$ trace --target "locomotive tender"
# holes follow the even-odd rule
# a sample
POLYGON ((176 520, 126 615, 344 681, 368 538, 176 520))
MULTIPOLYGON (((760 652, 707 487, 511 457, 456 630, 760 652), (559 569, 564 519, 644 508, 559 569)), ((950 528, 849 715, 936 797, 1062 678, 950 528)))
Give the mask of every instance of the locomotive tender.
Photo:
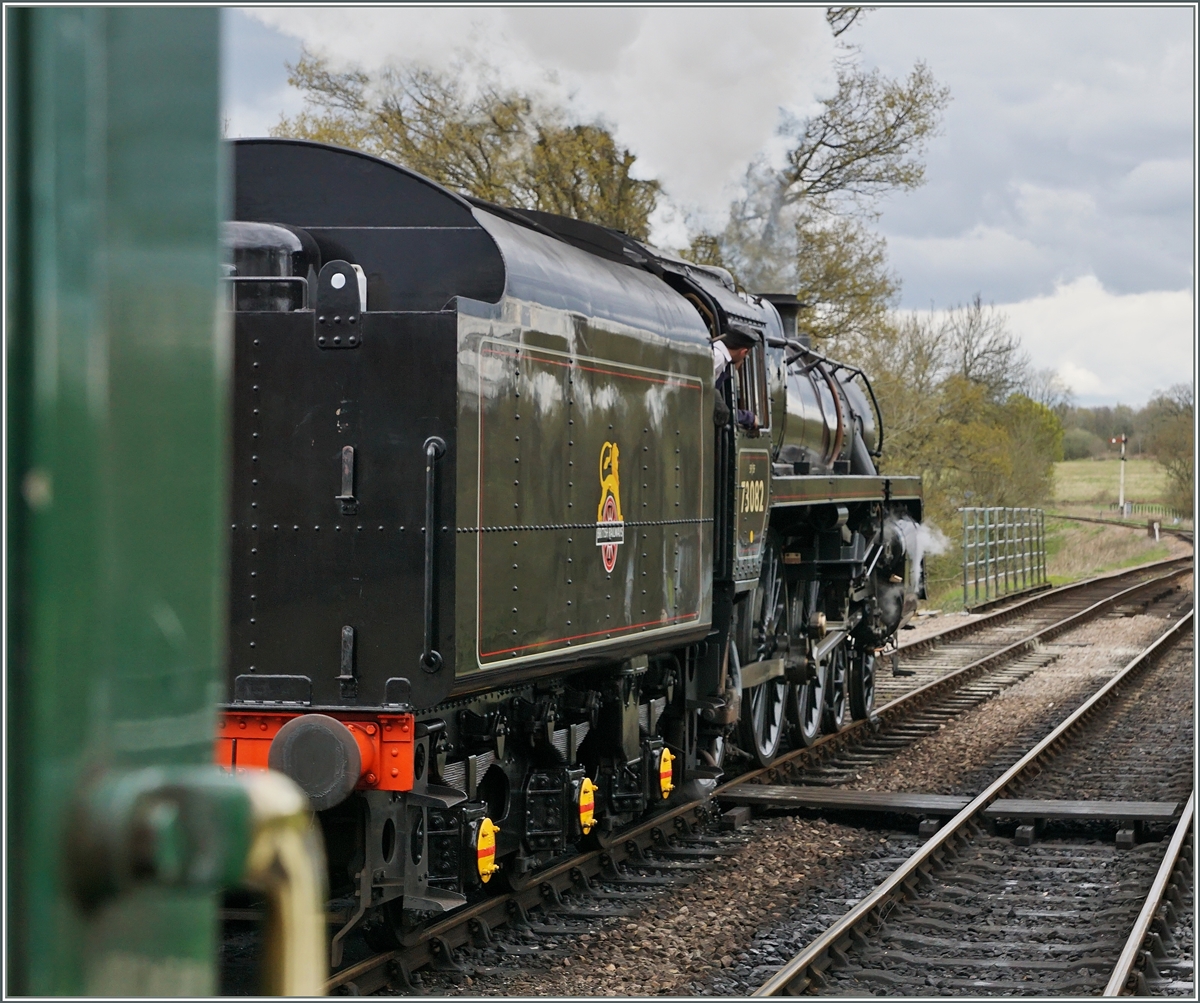
POLYGON ((786 743, 808 743, 871 710, 876 655, 915 609, 922 573, 916 542, 921 509, 920 479, 877 474, 878 416, 861 373, 823 358, 795 338, 796 298, 742 294, 723 270, 695 265, 597 225, 465 199, 410 171, 354 151, 289 139, 234 142, 234 213, 225 233, 234 334, 232 507, 228 699, 220 718, 216 758, 229 769, 279 768, 306 789, 324 827, 332 891, 348 904, 342 936, 357 923, 384 942, 418 912, 444 911, 528 874, 580 842, 603 841, 654 806, 711 790, 730 745, 766 765, 786 743), (735 326, 758 343, 716 400, 711 342, 735 326), (733 408, 754 412, 759 428, 747 431, 728 418, 733 408))

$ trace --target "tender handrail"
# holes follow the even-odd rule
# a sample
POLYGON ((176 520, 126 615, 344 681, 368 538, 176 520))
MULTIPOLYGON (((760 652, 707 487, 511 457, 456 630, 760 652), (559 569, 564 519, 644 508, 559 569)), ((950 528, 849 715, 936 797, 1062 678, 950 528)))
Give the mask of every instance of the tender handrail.
POLYGON ((425 440, 423 448, 426 460, 425 546, 424 565, 424 640, 421 666, 424 671, 434 673, 442 669, 443 659, 439 652, 433 648, 434 620, 434 564, 435 554, 434 541, 436 530, 436 463, 446 452, 446 442, 438 436, 432 436, 425 440))

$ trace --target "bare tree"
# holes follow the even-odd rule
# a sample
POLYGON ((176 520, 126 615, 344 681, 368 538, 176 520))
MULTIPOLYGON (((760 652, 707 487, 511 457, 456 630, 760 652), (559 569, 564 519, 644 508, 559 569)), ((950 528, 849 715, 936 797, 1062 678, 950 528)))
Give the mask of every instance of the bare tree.
POLYGON ((786 119, 781 132, 792 141, 785 168, 777 176, 784 205, 804 200, 830 210, 869 210, 870 202, 889 191, 916 189, 925 181, 923 156, 926 142, 936 134, 949 96, 949 89, 939 86, 924 63, 918 62, 905 80, 886 79, 877 69, 868 71, 859 66, 840 68, 837 93, 823 101, 821 111, 807 119, 786 119))
POLYGON ((1194 441, 1195 425, 1194 390, 1191 384, 1175 384, 1166 393, 1158 394, 1146 406, 1150 421, 1149 448, 1166 473, 1168 481, 1167 502, 1181 512, 1191 513, 1194 507, 1195 497, 1194 441))
POLYGON ((826 18, 834 37, 838 38, 852 27, 868 12, 875 8, 866 7, 845 6, 841 7, 827 7, 826 12, 826 18))
POLYGON ((1021 348, 1019 338, 1009 330, 1006 316, 992 305, 984 306, 978 292, 971 301, 949 310, 943 322, 948 349, 954 370, 967 380, 985 387, 991 400, 1002 402, 1028 384, 1031 365, 1028 354, 1021 348))
POLYGON ((1020 389, 1023 394, 1038 403, 1054 411, 1062 420, 1074 403, 1074 391, 1053 368, 1042 368, 1028 372, 1025 383, 1020 389))
MULTIPOLYGON (((906 79, 892 80, 843 58, 838 64, 838 91, 821 102, 818 113, 807 119, 786 118, 779 129, 791 146, 782 168, 759 158, 747 168, 743 195, 731 205, 729 222, 720 234, 704 235, 717 241, 722 261, 746 287, 759 290, 799 289, 804 300, 829 304, 842 296, 838 288, 806 286, 812 279, 845 276, 840 264, 851 250, 867 268, 868 281, 853 287, 857 298, 868 285, 877 293, 876 312, 889 308, 899 285, 888 269, 881 239, 869 235, 864 226, 877 215, 877 200, 888 192, 915 188, 924 182, 924 146, 937 130, 950 95, 919 62, 906 79), (814 261, 814 255, 833 254, 828 263, 814 261)), ((825 332, 850 335, 825 323, 825 332)))

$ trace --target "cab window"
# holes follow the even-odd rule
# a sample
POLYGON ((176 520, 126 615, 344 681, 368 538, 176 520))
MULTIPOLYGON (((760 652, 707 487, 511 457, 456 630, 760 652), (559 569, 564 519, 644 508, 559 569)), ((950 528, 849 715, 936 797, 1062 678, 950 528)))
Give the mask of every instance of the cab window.
POLYGON ((766 375, 765 349, 761 343, 752 349, 745 362, 737 371, 737 408, 749 411, 755 415, 760 432, 770 430, 769 398, 766 375))

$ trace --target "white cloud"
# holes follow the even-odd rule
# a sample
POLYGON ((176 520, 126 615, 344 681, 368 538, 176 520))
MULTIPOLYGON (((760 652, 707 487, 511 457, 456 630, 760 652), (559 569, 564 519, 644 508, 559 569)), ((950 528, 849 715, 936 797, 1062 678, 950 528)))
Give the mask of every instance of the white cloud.
POLYGON ((1043 273, 1052 264, 1042 247, 1001 227, 978 223, 965 233, 950 237, 923 237, 889 236, 888 243, 894 258, 904 261, 906 266, 901 274, 906 278, 913 272, 937 275, 943 284, 960 290, 957 299, 965 300, 978 291, 987 298, 990 289, 997 284, 1033 273, 1043 273))
POLYGON ((1190 160, 1180 158, 1168 159, 1161 158, 1143 161, 1115 184, 1110 201, 1116 208, 1134 212, 1161 213, 1190 212, 1194 177, 1193 165, 1190 160))
MULTIPOLYGON (((1193 283, 1194 11, 1185 7, 880 7, 849 35, 868 64, 898 78, 920 58, 953 93, 942 132, 927 148, 927 186, 887 200, 880 223, 903 286, 904 303, 914 306, 963 302, 977 291, 986 299, 1021 305, 1059 303, 1073 291, 1085 300, 1081 276, 1096 276, 1090 299, 1120 313, 1126 303, 1150 312, 1193 283), (1151 296, 1143 303, 1122 293, 1151 296)), ((660 176, 674 199, 654 216, 653 238, 667 247, 683 244, 688 211, 717 226, 743 168, 760 151, 780 148, 774 132, 780 107, 802 112, 832 84, 832 43, 820 8, 762 7, 324 7, 229 9, 225 62, 234 65, 225 99, 231 134, 261 133, 299 105, 299 94, 285 86, 282 64, 303 42, 338 59, 374 67, 395 58, 449 70, 464 53, 475 52, 495 65, 510 83, 571 104, 582 118, 603 115, 638 156, 639 176, 660 176)), ((1076 362, 1078 388, 1110 385, 1108 372, 1088 358, 1076 362)))
POLYGON ((281 116, 293 116, 303 108, 303 100, 295 89, 284 86, 259 95, 252 101, 234 101, 226 104, 223 111, 225 122, 225 135, 231 138, 266 136, 279 121, 281 116))
POLYGON ((1076 189, 1045 186, 1027 182, 1018 182, 1013 186, 1015 190, 1015 205, 1024 229, 1044 230, 1051 229, 1061 232, 1066 227, 1076 229, 1093 224, 1096 214, 1096 200, 1090 193, 1076 189))
POLYGON ((1057 369, 1083 404, 1143 404, 1155 390, 1193 380, 1195 323, 1192 291, 1160 291, 1121 295, 1106 290, 1094 276, 1086 276, 1056 287, 1054 293, 1000 306, 1038 366, 1057 369))
POLYGON ((891 75, 901 75, 919 58, 953 94, 941 136, 929 145, 925 188, 890 202, 881 222, 904 286, 905 303, 954 302, 980 289, 985 297, 1013 301, 1050 293, 1055 282, 1094 273, 1114 293, 1181 288, 1192 283, 1194 35, 1195 10, 1184 7, 1008 6, 943 6, 920 8, 885 6, 869 14, 854 35, 866 60, 891 75), (973 255, 974 243, 961 236, 990 229, 1002 230, 1038 251, 1028 264, 991 272, 987 255, 973 255), (927 237, 958 242, 982 267, 970 271, 966 263, 942 271, 927 266, 927 237))
POLYGON ((489 61, 507 82, 571 104, 583 118, 604 117, 616 128, 617 137, 637 153, 642 176, 660 176, 671 198, 683 206, 717 214, 726 209, 735 183, 753 156, 778 145, 774 137, 781 109, 803 114, 832 84, 833 42, 820 8, 255 8, 246 13, 336 60, 374 67, 393 61, 418 62, 441 70, 452 69, 466 52, 489 61))

